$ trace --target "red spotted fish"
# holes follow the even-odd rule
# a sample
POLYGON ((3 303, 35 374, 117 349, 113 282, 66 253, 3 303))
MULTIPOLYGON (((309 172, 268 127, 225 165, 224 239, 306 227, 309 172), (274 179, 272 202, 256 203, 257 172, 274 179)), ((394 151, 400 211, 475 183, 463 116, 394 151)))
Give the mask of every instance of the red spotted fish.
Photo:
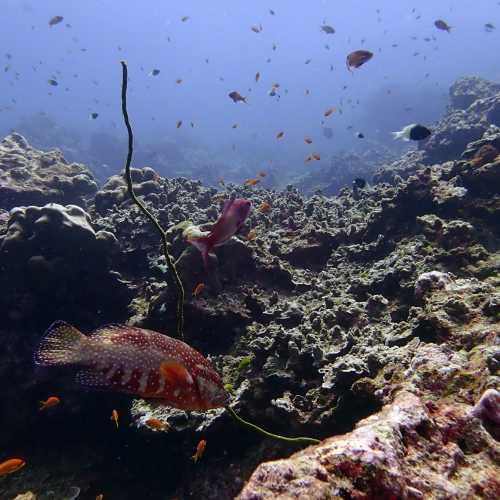
POLYGON ((97 389, 121 392, 148 399, 159 400, 166 405, 185 410, 197 410, 201 411, 225 406, 229 399, 221 379, 208 360, 200 353, 185 343, 154 331, 121 325, 105 326, 86 336, 73 326, 58 320, 50 326, 35 355, 35 363, 42 366, 73 366, 78 368, 77 381, 84 386, 97 389))
POLYGON ((232 199, 225 202, 223 211, 219 218, 208 235, 204 236, 193 236, 188 238, 188 242, 192 244, 200 250, 206 268, 208 268, 208 256, 215 247, 222 245, 231 239, 242 227, 250 211, 251 206, 251 202, 245 199, 232 199))

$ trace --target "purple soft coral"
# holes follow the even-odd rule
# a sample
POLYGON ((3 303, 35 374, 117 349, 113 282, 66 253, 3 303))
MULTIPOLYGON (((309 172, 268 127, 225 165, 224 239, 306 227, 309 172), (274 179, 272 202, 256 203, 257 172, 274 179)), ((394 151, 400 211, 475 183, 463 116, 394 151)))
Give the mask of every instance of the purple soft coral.
POLYGON ((485 418, 498 425, 500 425, 500 392, 494 389, 487 389, 483 394, 471 412, 471 415, 480 419, 484 420, 485 418))

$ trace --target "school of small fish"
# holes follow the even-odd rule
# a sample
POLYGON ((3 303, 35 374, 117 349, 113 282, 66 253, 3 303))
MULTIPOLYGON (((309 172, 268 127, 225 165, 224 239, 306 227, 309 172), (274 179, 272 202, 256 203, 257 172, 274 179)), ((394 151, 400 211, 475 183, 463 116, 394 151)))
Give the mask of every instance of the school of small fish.
MULTIPOLYGON (((370 50, 363 46, 368 45, 368 38, 364 36, 355 41, 354 36, 349 34, 347 40, 350 46, 354 49, 344 55, 347 71, 365 73, 363 66, 375 64, 379 54, 383 51, 383 47, 372 46, 370 50)), ((280 34, 272 20, 280 17, 280 9, 267 8, 270 19, 250 20, 247 25, 252 33, 262 36, 247 35, 254 40, 261 40, 264 35, 272 37, 268 44, 269 49, 273 52, 279 53, 280 44, 278 38, 280 34)), ((74 49, 85 52, 90 49, 82 44, 80 38, 76 36, 77 22, 73 19, 69 19, 70 13, 63 13, 49 17, 47 23, 49 28, 58 36, 67 29, 74 33, 70 40, 78 47, 68 50, 68 55, 74 56, 74 49)), ((441 17, 427 18, 426 24, 429 34, 419 37, 411 33, 409 37, 413 41, 421 40, 428 43, 435 42, 434 51, 438 50, 439 33, 434 35, 432 30, 453 34, 457 34, 462 27, 449 22, 441 17)), ((320 44, 326 51, 333 50, 333 41, 338 39, 343 27, 337 19, 333 24, 325 17, 322 22, 309 27, 319 31, 317 36, 320 44), (325 44, 322 40, 330 42, 325 44)), ((323 121, 319 116, 324 138, 333 139, 333 129, 324 125, 324 119, 337 115, 343 115, 347 106, 360 105, 360 100, 352 98, 340 98, 336 106, 328 106, 323 114, 323 121)), ((65 75, 62 70, 52 69, 45 81, 54 89, 47 92, 50 97, 62 91, 71 92, 71 87, 68 83, 70 75, 65 75)), ((248 92, 227 89, 227 95, 233 103, 251 104, 254 100, 251 96, 252 88, 249 84, 248 92)), ((289 94, 289 87, 281 88, 280 83, 270 81, 265 86, 269 85, 267 95, 278 101, 289 94)), ((13 70, 14 59, 12 51, 4 53, 8 63, 3 66, 4 73, 13 75, 15 80, 20 79, 21 73, 13 70)), ((168 23, 179 22, 184 25, 183 29, 188 30, 197 20, 195 15, 187 13, 168 23)), ((266 78, 272 79, 272 71, 263 72, 261 68, 255 68, 252 74, 254 84, 258 84, 266 78)), ((189 123, 191 129, 196 128, 194 119, 180 117, 173 123, 176 129, 183 129, 181 133, 186 132, 186 126, 182 127, 183 123, 189 123)), ((417 5, 409 10, 409 17, 416 22, 422 22, 423 16, 417 5)), ((103 122, 104 112, 89 109, 87 116, 93 121, 103 122)), ((485 22, 478 27, 487 33, 494 33, 497 27, 491 22, 485 22)), ((291 142, 289 130, 283 129, 275 133, 275 139, 281 140, 287 137, 287 142, 291 142)), ((318 66, 318 57, 306 57, 301 61, 308 67, 318 66)), ((160 66, 150 66, 148 76, 157 77, 163 74, 160 66)), ((305 145, 313 144, 310 134, 315 130, 304 130, 305 145)), ((307 153, 306 161, 318 161, 321 153, 307 153)), ((374 9, 377 23, 382 23, 383 9, 374 9)), ((165 38, 168 43, 175 43, 175 38, 168 28, 165 38)), ((354 134, 359 140, 369 136, 367 129, 354 134)), ((37 72, 43 68, 45 61, 40 60, 38 64, 32 66, 33 71, 37 72)), ((182 76, 171 80, 180 86, 186 81, 182 76)), ((398 41, 394 41, 386 46, 396 49, 401 46, 398 41)), ((426 59, 421 50, 415 50, 412 55, 426 59)), ((123 42, 116 46, 118 52, 124 52, 126 48, 123 42)), ((242 129, 240 122, 232 122, 231 129, 242 129)), ((203 57, 205 64, 213 64, 214 58, 203 57)), ((338 66, 330 63, 326 66, 332 73, 338 66)), ((92 78, 91 83, 96 86, 100 84, 98 78, 92 78)), ((311 96, 311 88, 303 90, 305 96, 311 96)), ((218 74, 218 81, 225 82, 225 75, 218 74)), ((349 85, 343 84, 342 90, 348 90, 349 85)), ((405 107, 406 112, 415 111, 410 107, 405 107)), ((384 28, 383 35, 387 35, 390 31, 384 28)), ((267 56, 266 64, 274 61, 267 56)), ((237 150, 236 142, 232 146, 233 151, 237 150)), ((71 78, 79 78, 78 74, 74 73, 71 78)), ((406 140, 406 136, 400 135, 397 137, 406 140)), ((364 17, 369 16, 369 12, 363 12, 364 17)), ((12 99, 13 106, 17 103, 16 99, 12 99)), ((144 67, 140 65, 140 70, 146 72, 144 67)), ((0 112, 10 108, 6 105, 0 112)), ((387 94, 391 95, 391 89, 387 89, 387 94)), ((428 78, 430 73, 425 73, 424 77, 428 78)), ((31 25, 32 31, 38 27, 31 25)), ((164 78, 154 78, 161 82, 164 78)), ((99 104, 97 97, 94 103, 99 104)), ((157 120, 152 115, 151 120, 157 120)), ((244 133, 240 130, 236 134, 244 133)))

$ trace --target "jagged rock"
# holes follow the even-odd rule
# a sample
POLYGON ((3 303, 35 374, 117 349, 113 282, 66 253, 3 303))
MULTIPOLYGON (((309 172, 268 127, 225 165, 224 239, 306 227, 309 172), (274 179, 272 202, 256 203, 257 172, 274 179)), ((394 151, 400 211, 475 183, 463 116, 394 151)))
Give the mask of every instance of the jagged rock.
POLYGON ((493 422, 495 424, 500 425, 500 393, 494 389, 487 389, 478 402, 471 411, 471 415, 480 419, 493 422))
POLYGON ((307 195, 310 195, 319 190, 323 195, 330 196, 338 194, 341 189, 346 186, 351 186, 354 178, 363 178, 368 181, 372 179, 376 166, 384 162, 390 161, 394 156, 389 150, 380 148, 380 149, 367 151, 362 154, 346 153, 340 153, 333 156, 330 160, 330 165, 313 171, 303 176, 295 185, 299 190, 307 195))
POLYGON ((485 116, 469 110, 457 110, 453 111, 437 123, 433 130, 432 134, 422 147, 425 154, 425 163, 429 165, 449 160, 458 159, 466 147, 468 143, 479 139, 488 128, 488 122, 485 116))
POLYGON ((390 163, 387 163, 378 168, 373 177, 373 181, 376 183, 380 183, 384 182, 392 184, 396 183, 398 178, 402 180, 407 179, 410 175, 414 175, 417 170, 425 166, 426 162, 426 156, 424 151, 420 150, 414 150, 407 152, 398 159, 390 163))
POLYGON ((500 92, 500 84, 477 77, 471 76, 458 79, 450 88, 449 93, 452 107, 456 109, 466 109, 476 100, 490 97, 500 92))
POLYGON ((113 255, 117 253, 117 240, 112 233, 105 231, 95 232, 91 225, 90 217, 80 206, 49 204, 42 207, 32 206, 15 208, 11 211, 6 234, 0 237, 0 251, 2 271, 0 280, 3 291, 0 300, 0 305, 4 318, 8 322, 48 326, 53 320, 60 319, 94 325, 107 321, 122 320, 126 315, 127 307, 132 297, 131 289, 112 268, 113 255))
POLYGON ((293 455, 288 459, 265 463, 258 467, 237 498, 241 500, 255 500, 305 498, 311 499, 338 498, 429 498, 437 495, 452 498, 496 498, 500 487, 497 472, 500 447, 477 420, 468 417, 463 405, 442 403, 430 405, 413 393, 403 392, 398 395, 393 403, 387 406, 379 413, 359 422, 352 433, 328 439, 316 446, 312 446, 293 455))
MULTIPOLYGON (((97 193, 95 197, 95 208, 99 213, 103 213, 108 209, 125 202, 131 203, 128 193, 126 184, 123 172, 119 175, 115 175, 111 176, 97 193)), ((146 195, 157 194, 162 190, 159 183, 159 176, 151 167, 145 167, 141 169, 131 168, 132 180, 134 184, 134 190, 137 195, 148 196, 146 195)))
POLYGON ((31 147, 23 136, 13 133, 3 139, 0 145, 0 208, 10 209, 16 206, 31 204, 43 204, 51 202, 76 204, 85 207, 87 199, 97 191, 97 185, 91 171, 82 165, 75 163, 67 163, 59 150, 54 150, 47 152, 40 151, 31 147))

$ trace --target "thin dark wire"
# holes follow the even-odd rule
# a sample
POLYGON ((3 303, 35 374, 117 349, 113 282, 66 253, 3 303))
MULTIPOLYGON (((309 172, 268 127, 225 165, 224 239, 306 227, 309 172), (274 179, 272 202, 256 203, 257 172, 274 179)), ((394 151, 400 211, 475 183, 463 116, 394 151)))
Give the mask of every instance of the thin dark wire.
POLYGON ((122 88, 121 97, 123 118, 128 132, 128 151, 125 168, 125 177, 129 194, 134 202, 155 227, 160 235, 162 243, 163 250, 169 271, 173 274, 177 290, 177 334, 178 338, 183 339, 183 331, 184 323, 183 306, 185 298, 185 294, 183 286, 172 258, 169 253, 166 233, 161 226, 156 218, 150 213, 146 207, 136 195, 133 189, 132 174, 130 169, 133 153, 133 132, 130 123, 127 108, 128 67, 125 61, 121 61, 122 69, 122 88))

